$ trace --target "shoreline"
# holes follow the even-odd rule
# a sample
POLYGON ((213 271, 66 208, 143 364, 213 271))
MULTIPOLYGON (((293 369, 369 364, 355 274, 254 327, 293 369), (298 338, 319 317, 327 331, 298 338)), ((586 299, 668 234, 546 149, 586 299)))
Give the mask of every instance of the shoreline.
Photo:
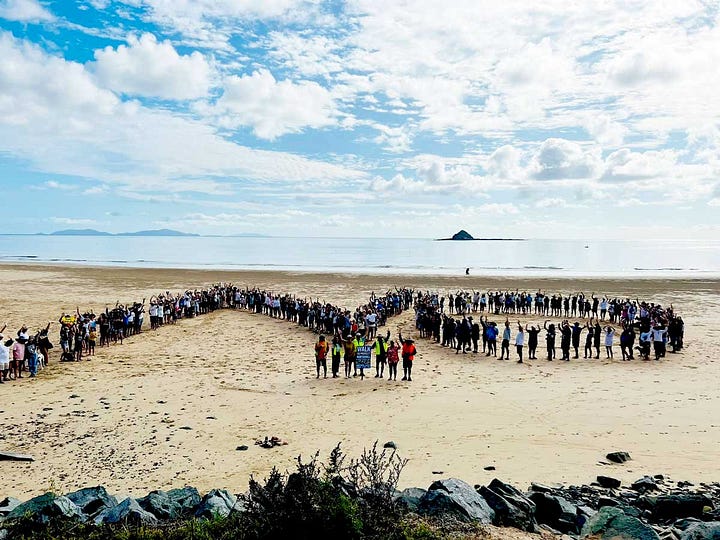
POLYGON ((301 270, 275 269, 268 267, 248 267, 236 268, 181 266, 137 266, 73 262, 23 261, 0 260, 0 269, 6 268, 22 270, 26 269, 41 270, 60 270, 64 269, 81 270, 152 272, 178 272, 239 275, 248 275, 269 274, 287 278, 297 276, 308 278, 345 278, 349 277, 381 280, 393 278, 404 278, 411 281, 432 280, 441 280, 445 281, 456 280, 459 284, 466 285, 479 280, 517 282, 537 281, 554 283, 564 281, 575 281, 592 283, 601 282, 629 281, 635 283, 649 282, 656 283, 661 281, 698 283, 703 282, 720 282, 720 274, 709 270, 706 275, 691 274, 671 275, 613 274, 598 275, 582 274, 572 274, 551 276, 545 275, 502 273, 464 275, 464 273, 452 274, 437 273, 383 272, 341 271, 337 270, 321 271, 314 269, 301 270))

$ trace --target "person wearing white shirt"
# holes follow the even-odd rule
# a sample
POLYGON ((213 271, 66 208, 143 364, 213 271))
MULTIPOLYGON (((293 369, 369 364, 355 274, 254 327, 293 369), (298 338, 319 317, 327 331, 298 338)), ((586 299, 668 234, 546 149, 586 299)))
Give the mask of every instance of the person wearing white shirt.
POLYGON ((0 383, 4 383, 7 379, 9 369, 10 355, 9 346, 12 345, 12 340, 8 340, 7 342, 3 342, 4 336, 0 333, 0 383))
POLYGON ((525 336, 523 327, 518 320, 518 332, 516 335, 515 340, 516 350, 519 358, 518 363, 523 363, 523 354, 524 340, 525 336))
POLYGON ((665 356, 666 346, 666 340, 667 330, 660 322, 653 327, 651 331, 652 335, 653 346, 655 355, 655 360, 659 360, 660 358, 665 356))
POLYGON ((615 332, 615 330, 610 326, 605 326, 605 338, 606 358, 613 359, 613 352, 612 350, 615 332))

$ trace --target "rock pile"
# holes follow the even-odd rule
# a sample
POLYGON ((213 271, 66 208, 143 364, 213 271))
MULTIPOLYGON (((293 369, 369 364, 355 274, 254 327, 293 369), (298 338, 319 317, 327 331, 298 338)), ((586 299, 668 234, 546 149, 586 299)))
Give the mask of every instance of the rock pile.
MULTIPOLYGON (((720 540, 720 484, 701 484, 697 487, 687 482, 675 482, 661 475, 643 477, 624 488, 621 482, 610 477, 601 476, 591 485, 556 487, 533 483, 526 493, 496 478, 486 486, 473 486, 461 480, 452 478, 433 482, 428 489, 409 488, 395 494, 395 500, 409 512, 432 517, 515 528, 531 532, 546 532, 578 538, 657 540, 720 540)), ((82 489, 65 495, 45 494, 24 502, 11 498, 0 501, 0 539, 16 520, 27 519, 41 526, 56 520, 75 521, 100 525, 114 524, 151 526, 189 518, 208 519, 246 510, 242 498, 220 489, 212 490, 203 496, 193 487, 161 491, 153 491, 138 499, 127 497, 120 501, 101 486, 82 489)))

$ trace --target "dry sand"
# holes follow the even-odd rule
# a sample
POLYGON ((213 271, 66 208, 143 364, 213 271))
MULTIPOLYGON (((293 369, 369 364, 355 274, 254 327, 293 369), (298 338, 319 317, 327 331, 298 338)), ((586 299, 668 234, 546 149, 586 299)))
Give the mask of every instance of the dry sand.
MULTIPOLYGON (((130 338, 123 344, 100 350, 90 363, 58 364, 56 348, 49 367, 34 380, 25 379, 0 386, 0 449, 35 455, 34 463, 0 462, 0 496, 30 497, 52 487, 64 491, 101 483, 116 493, 141 496, 151 489, 165 489, 190 484, 202 490, 217 487, 245 491, 250 473, 262 478, 272 467, 289 468, 297 455, 327 454, 338 441, 351 456, 376 441, 394 440, 408 463, 401 484, 426 486, 439 477, 457 476, 471 483, 486 483, 496 476, 524 488, 531 482, 585 483, 602 473, 631 481, 644 474, 663 473, 679 480, 704 481, 719 480, 720 414, 718 343, 720 339, 720 280, 574 280, 371 276, 2 265, 0 269, 0 326, 6 321, 13 333, 24 322, 34 329, 75 308, 101 310, 107 304, 132 301, 165 290, 177 291, 222 281, 311 296, 353 307, 375 292, 397 285, 436 290, 514 288, 607 293, 673 303, 686 319, 686 350, 661 362, 583 361, 551 362, 542 359, 523 365, 471 355, 458 355, 420 339, 412 384, 379 380, 315 380, 312 347, 315 335, 292 324, 244 312, 222 311, 130 338), (629 451, 634 459, 624 465, 600 465, 605 453, 615 450, 629 451), (268 451, 252 444, 255 438, 276 434, 290 444, 268 451), (235 450, 244 443, 249 451, 235 450)), ((389 321, 393 333, 400 323, 412 335, 411 314, 389 321)), ((57 344, 57 324, 51 334, 57 344)))

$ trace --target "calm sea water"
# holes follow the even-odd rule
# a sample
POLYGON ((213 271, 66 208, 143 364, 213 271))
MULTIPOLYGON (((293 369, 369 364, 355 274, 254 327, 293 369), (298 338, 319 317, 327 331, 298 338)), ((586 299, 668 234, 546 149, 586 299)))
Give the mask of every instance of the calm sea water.
POLYGON ((0 235, 0 261, 141 267, 236 269, 256 269, 361 273, 461 275, 468 266, 472 275, 640 277, 720 277, 720 241, 600 241, 594 242, 550 240, 442 242, 426 239, 249 238, 209 237, 85 237, 11 236, 0 235))

